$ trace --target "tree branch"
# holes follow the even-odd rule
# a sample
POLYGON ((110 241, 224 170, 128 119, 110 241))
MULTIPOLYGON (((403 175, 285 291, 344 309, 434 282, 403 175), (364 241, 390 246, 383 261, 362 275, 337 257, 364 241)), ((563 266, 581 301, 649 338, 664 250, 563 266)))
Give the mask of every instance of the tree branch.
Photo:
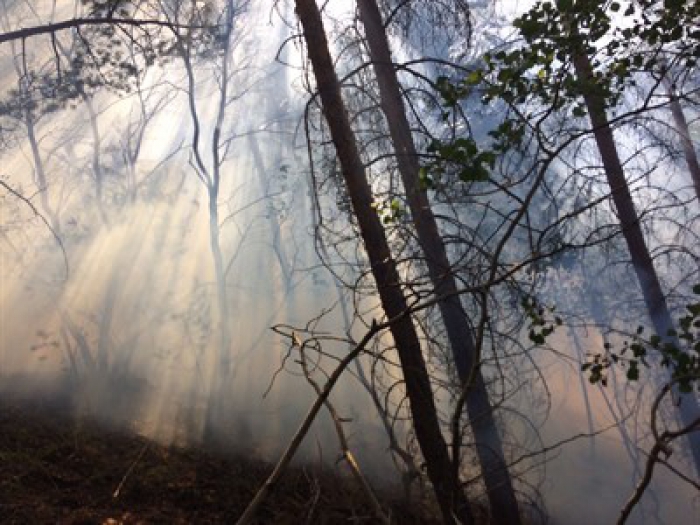
POLYGON ((36 26, 28 27, 15 30, 0 34, 0 44, 11 41, 47 34, 53 34, 59 31, 74 28, 79 28, 83 26, 98 25, 126 25, 138 27, 149 26, 155 26, 166 27, 170 29, 201 29, 208 26, 200 26, 180 24, 164 20, 150 19, 139 19, 104 17, 98 17, 94 18, 78 18, 36 26))

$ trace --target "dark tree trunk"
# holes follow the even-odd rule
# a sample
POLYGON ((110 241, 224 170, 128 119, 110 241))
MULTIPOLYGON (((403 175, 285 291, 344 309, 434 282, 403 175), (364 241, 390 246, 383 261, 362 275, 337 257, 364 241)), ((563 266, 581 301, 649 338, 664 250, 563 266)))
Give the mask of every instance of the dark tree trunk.
POLYGON ((378 82, 382 110, 386 117, 408 203, 418 239, 425 257, 430 277, 437 297, 444 297, 439 306, 460 380, 469 393, 466 399, 467 410, 488 495, 493 523, 503 525, 517 525, 520 521, 517 504, 490 401, 480 368, 478 352, 459 296, 457 285, 448 256, 426 193, 420 186, 419 173, 420 165, 402 97, 402 92, 391 57, 391 52, 379 9, 375 0, 358 0, 360 17, 364 26, 370 56, 378 82))
POLYGON ((329 50, 320 12, 314 0, 295 0, 296 11, 301 23, 324 112, 342 169, 343 175, 374 277, 384 311, 389 319, 396 319, 391 328, 404 376, 406 392, 410 403, 416 437, 426 462, 427 472, 435 491, 445 523, 453 523, 456 516, 463 524, 473 521, 468 503, 452 473, 447 447, 438 420, 429 378, 421 350, 420 341, 410 316, 406 315, 408 306, 400 285, 400 278, 381 223, 373 206, 373 198, 350 124, 329 50))
MULTIPOLYGON (((584 91, 584 99, 591 121, 595 138, 603 163, 617 213, 635 272, 642 290, 644 301, 656 333, 662 337, 666 336, 669 329, 673 329, 673 321, 656 271, 642 232, 639 220, 624 173, 606 113, 604 100, 591 89, 584 91)), ((682 395, 677 392, 680 397, 679 411, 681 420, 684 425, 689 425, 700 416, 700 408, 694 394, 682 395)), ((585 54, 578 53, 573 59, 576 73, 581 82, 590 83, 594 82, 590 60, 585 54)), ((700 473, 700 432, 695 432, 688 435, 692 456, 697 472, 700 473)))

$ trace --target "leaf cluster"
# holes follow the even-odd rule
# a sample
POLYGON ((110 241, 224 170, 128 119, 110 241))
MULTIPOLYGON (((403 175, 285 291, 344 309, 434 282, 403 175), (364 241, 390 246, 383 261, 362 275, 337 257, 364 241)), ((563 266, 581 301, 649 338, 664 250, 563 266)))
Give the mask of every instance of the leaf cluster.
MULTIPOLYGON (((677 383, 680 391, 687 393, 696 389, 700 392, 700 300, 686 306, 686 312, 677 322, 679 329, 669 329, 665 336, 654 334, 645 339, 643 335, 646 328, 639 326, 630 341, 624 341, 619 353, 615 351, 610 343, 605 343, 605 352, 589 355, 589 360, 582 365, 582 371, 589 373, 589 380, 592 384, 599 383, 607 385, 607 371, 615 365, 625 367, 628 381, 639 381, 641 367, 650 368, 649 360, 654 356, 660 356, 659 364, 670 371, 671 379, 677 383)), ((693 290, 696 295, 700 295, 700 285, 696 285, 693 290)))
MULTIPOLYGON (((27 117, 37 118, 75 104, 81 97, 90 96, 103 88, 118 93, 128 93, 134 89, 137 78, 145 68, 172 60, 177 54, 176 43, 178 38, 188 43, 192 52, 205 58, 220 51, 223 46, 223 32, 216 21, 210 3, 205 3, 204 7, 196 9, 187 15, 193 20, 192 27, 181 28, 177 38, 173 31, 163 28, 149 29, 145 27, 123 27, 117 23, 111 24, 89 25, 74 30, 74 37, 70 47, 63 52, 64 56, 56 55, 54 66, 24 71, 18 87, 7 91, 6 96, 0 102, 0 114, 15 120, 22 120, 27 117)), ((83 0, 83 4, 87 6, 90 17, 103 18, 127 18, 133 15, 134 4, 127 0, 83 0)))
POLYGON ((555 315, 555 307, 551 307, 540 304, 534 296, 526 295, 520 303, 530 323, 528 335, 529 339, 536 345, 544 345, 547 338, 555 332, 556 328, 563 324, 563 320, 559 316, 555 315))
POLYGON ((449 142, 434 140, 428 145, 427 152, 431 154, 435 160, 430 166, 422 171, 421 181, 426 188, 433 188, 435 182, 434 175, 443 173, 449 165, 457 165, 457 172, 461 181, 487 181, 490 176, 490 171, 494 168, 497 157, 496 151, 479 147, 474 139, 466 136, 449 142))
POLYGON ((376 201, 372 206, 377 212, 383 224, 388 225, 396 223, 400 221, 406 216, 406 208, 404 203, 398 198, 394 198, 388 201, 376 201))
POLYGON ((529 125, 534 123, 533 107, 545 108, 541 118, 555 112, 582 119, 587 114, 584 95, 594 95, 608 107, 619 105, 625 89, 636 84, 636 76, 640 73, 656 72, 662 75, 673 66, 694 67, 700 54, 700 2, 678 0, 630 2, 600 2, 596 0, 539 1, 530 10, 514 21, 522 40, 521 46, 484 55, 480 66, 459 81, 439 77, 434 85, 445 107, 442 120, 447 121, 451 112, 464 100, 477 94, 484 105, 502 101, 511 108, 519 108, 504 118, 501 124, 489 133, 494 142, 487 148, 476 148, 473 141, 459 138, 450 143, 434 142, 428 150, 438 158, 429 168, 439 171, 444 163, 464 164, 459 176, 464 180, 485 180, 487 167, 492 167, 496 156, 521 147, 529 125), (573 64, 577 56, 587 56, 593 66, 590 78, 582 78, 576 74, 573 64))
POLYGON ((554 3, 548 1, 540 2, 514 22, 525 44, 511 51, 502 51, 484 56, 485 66, 481 74, 468 76, 464 83, 469 84, 480 78, 489 81, 484 93, 484 101, 500 99, 518 105, 534 98, 557 111, 571 105, 575 116, 585 116, 585 111, 579 97, 591 92, 604 99, 609 107, 617 105, 625 88, 635 84, 634 75, 640 72, 658 71, 665 68, 661 52, 674 52, 676 64, 689 68, 694 67, 700 54, 700 29, 698 25, 700 6, 697 2, 670 1, 660 2, 626 2, 623 10, 623 2, 599 2, 595 0, 559 0, 554 3), (581 55, 589 56, 593 65, 592 79, 579 79, 570 66, 575 57, 581 55))

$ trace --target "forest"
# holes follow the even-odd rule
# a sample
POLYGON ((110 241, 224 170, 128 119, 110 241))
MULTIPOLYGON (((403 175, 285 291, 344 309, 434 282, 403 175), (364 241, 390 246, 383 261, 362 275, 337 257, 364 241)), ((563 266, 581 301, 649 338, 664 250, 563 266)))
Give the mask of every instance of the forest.
POLYGON ((0 523, 317 523, 561 525, 700 523, 700 2, 680 0, 0 0, 0 523))

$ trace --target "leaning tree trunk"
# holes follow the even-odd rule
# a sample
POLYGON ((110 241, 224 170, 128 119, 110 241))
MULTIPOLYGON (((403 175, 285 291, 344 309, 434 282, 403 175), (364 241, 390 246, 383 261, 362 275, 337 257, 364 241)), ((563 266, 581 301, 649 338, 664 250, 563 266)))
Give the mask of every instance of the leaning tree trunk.
POLYGON ((391 52, 379 9, 375 0, 358 0, 360 17, 364 26, 370 56, 378 83, 382 110, 386 117, 408 203, 418 239, 425 257, 431 281, 437 297, 444 297, 439 306, 462 387, 469 389, 466 404, 477 453, 488 495, 493 523, 505 525, 520 524, 517 502, 503 453, 501 441, 482 374, 473 335, 459 297, 457 283, 426 192, 421 188, 419 178, 420 165, 402 97, 402 92, 391 57, 391 52))
MULTIPOLYGON (((596 143, 599 150, 622 230, 643 295, 647 310, 657 334, 664 337, 674 325, 663 291, 641 228, 639 220, 625 176, 605 109, 605 100, 592 89, 586 89, 583 96, 590 118, 596 143)), ((679 411, 681 420, 684 426, 690 425, 700 417, 700 408, 695 394, 683 395, 675 389, 680 398, 679 411)), ((591 63, 588 56, 579 52, 573 58, 576 74, 582 83, 593 85, 594 79, 591 63)), ((700 431, 688 434, 689 445, 696 470, 700 474, 700 431)))
POLYGON ((454 523, 454 516, 465 524, 473 521, 469 505, 452 472, 446 444, 440 428, 430 382, 421 350, 420 341, 411 318, 407 313, 408 305, 400 285, 400 278, 381 223, 373 206, 373 198, 350 123, 330 54, 320 12, 314 0, 295 0, 296 11, 301 23, 324 112, 342 169, 343 176, 369 260, 384 311, 389 319, 396 319, 391 328, 404 377, 406 393, 410 403, 416 437, 426 462, 427 472, 436 494, 444 523, 454 523))
POLYGON ((680 138, 681 144, 689 171, 691 176, 695 192, 699 203, 700 203, 700 165, 696 151, 692 141, 687 121, 678 97, 674 91, 673 86, 667 78, 666 82, 670 103, 670 108, 673 118, 676 130, 680 138))

